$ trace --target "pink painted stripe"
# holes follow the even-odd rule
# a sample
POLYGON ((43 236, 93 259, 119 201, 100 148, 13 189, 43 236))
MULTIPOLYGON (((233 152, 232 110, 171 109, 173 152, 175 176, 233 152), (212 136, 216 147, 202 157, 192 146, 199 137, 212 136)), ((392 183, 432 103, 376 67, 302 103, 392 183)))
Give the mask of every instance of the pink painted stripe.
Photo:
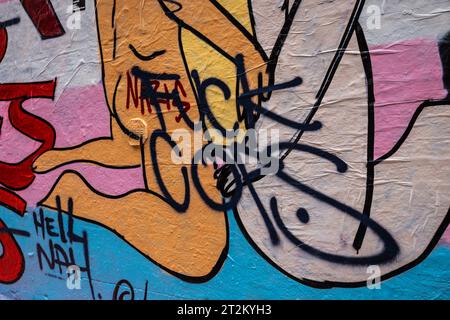
POLYGON ((66 170, 73 170, 78 172, 91 184, 93 188, 103 193, 114 196, 122 195, 132 190, 144 188, 143 172, 141 168, 131 169, 113 169, 100 167, 87 164, 73 164, 60 168, 46 174, 41 174, 37 175, 35 180, 31 186, 25 190, 17 193, 27 202, 27 207, 35 207, 37 203, 45 197, 51 189, 60 175, 66 170))
POLYGON ((424 101, 430 99, 444 99, 447 94, 443 84, 443 74, 437 42, 433 40, 426 40, 418 39, 373 47, 370 49, 372 62, 376 103, 375 108, 375 158, 380 157, 391 149, 402 135, 418 106, 424 101))

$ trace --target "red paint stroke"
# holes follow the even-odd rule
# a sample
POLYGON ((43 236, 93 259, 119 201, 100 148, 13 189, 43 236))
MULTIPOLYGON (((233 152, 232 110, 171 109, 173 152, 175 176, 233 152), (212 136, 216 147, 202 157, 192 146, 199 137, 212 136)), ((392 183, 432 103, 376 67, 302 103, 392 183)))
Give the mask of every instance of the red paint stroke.
POLYGON ((26 201, 16 194, 10 191, 0 187, 0 205, 1 205, 15 212, 19 215, 22 216, 25 214, 27 205, 26 201))
MULTIPOLYGON (((3 253, 0 257, 0 283, 7 284, 13 283, 20 279, 23 273, 25 264, 23 253, 12 234, 8 233, 6 224, 0 219, 0 243, 3 253)), ((19 196, 5 189, 0 188, 0 205, 7 207, 22 216, 23 216, 26 210, 26 202, 19 196)))
POLYGON ((0 257, 0 283, 6 284, 10 284, 18 281, 21 277, 24 271, 25 263, 23 254, 18 244, 14 238, 10 233, 6 232, 7 228, 3 221, 0 218, 0 230, 5 230, 2 232, 0 232, 0 243, 2 247, 3 253, 0 257))
MULTIPOLYGON (((33 98, 54 98, 54 92, 56 85, 56 81, 49 81, 47 82, 20 84, 0 84, 0 101, 10 101, 9 108, 9 119, 13 127, 28 137, 42 143, 38 149, 19 163, 15 164, 0 162, 0 183, 8 188, 17 190, 27 188, 34 180, 35 176, 32 170, 32 164, 42 153, 53 148, 55 140, 55 132, 52 126, 42 119, 30 113, 23 109, 23 103, 27 100, 33 98)), ((0 243, 3 252, 0 258, 0 283, 6 284, 10 284, 19 280, 24 272, 25 262, 23 254, 20 247, 12 234, 8 230, 6 225, 0 218, 0 243)), ((26 210, 27 202, 16 194, 4 188, 0 188, 0 205, 8 208, 20 215, 23 216, 26 210)))
MULTIPOLYGON (((149 98, 143 98, 140 91, 142 91, 142 82, 139 86, 140 79, 134 76, 129 72, 127 72, 127 93, 126 108, 130 110, 131 102, 137 110, 140 106, 141 115, 145 115, 145 106, 146 104, 148 113, 152 113, 152 105, 154 108, 154 102, 149 98)), ((177 103, 181 102, 183 108, 180 113, 174 118, 178 124, 182 118, 182 114, 186 113, 190 110, 191 106, 189 102, 181 100, 182 97, 187 99, 187 94, 180 80, 175 80, 173 87, 174 90, 180 94, 180 101, 178 102, 170 98, 157 100, 158 104, 165 105, 170 112, 172 106, 177 107, 177 103)), ((162 93, 161 88, 164 88, 164 92, 168 97, 171 92, 169 89, 168 85, 157 80, 151 80, 150 82, 153 93, 162 93)))
POLYGON ((7 37, 7 32, 5 28, 0 28, 0 62, 2 61, 6 53, 8 36, 7 37))
POLYGON ((40 34, 43 40, 47 39, 54 38, 64 35, 65 31, 59 20, 51 3, 50 0, 21 0, 22 5, 40 34))
POLYGON ((9 119, 12 126, 17 130, 31 139, 41 142, 41 146, 35 151, 20 162, 14 164, 10 163, 0 162, 0 183, 9 189, 18 190, 22 190, 26 188, 34 181, 35 177, 32 168, 33 162, 41 155, 54 147, 55 139, 55 132, 53 127, 47 122, 23 109, 23 104, 26 100, 34 98, 46 98, 53 99, 56 81, 50 81, 46 82, 41 82, 22 84, 0 84, 0 101, 10 101, 9 108, 9 119))

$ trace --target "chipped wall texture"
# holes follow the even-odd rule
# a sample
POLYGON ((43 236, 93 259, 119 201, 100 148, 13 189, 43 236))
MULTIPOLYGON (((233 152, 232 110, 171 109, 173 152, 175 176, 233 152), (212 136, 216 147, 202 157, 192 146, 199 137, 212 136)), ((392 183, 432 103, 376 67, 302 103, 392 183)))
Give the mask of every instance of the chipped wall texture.
POLYGON ((450 231, 446 231, 450 217, 450 0, 389 0, 185 0, 96 0, 0 0, 0 297, 11 299, 374 299, 449 299, 450 274, 450 231))

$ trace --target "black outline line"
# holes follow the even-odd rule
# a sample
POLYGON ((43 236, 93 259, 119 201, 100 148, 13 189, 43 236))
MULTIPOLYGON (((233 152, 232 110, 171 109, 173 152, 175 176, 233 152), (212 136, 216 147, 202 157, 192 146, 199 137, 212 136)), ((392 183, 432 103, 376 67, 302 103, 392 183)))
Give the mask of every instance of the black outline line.
POLYGON ((131 44, 129 44, 129 47, 132 52, 139 60, 146 61, 150 61, 166 53, 166 50, 162 50, 156 51, 148 55, 143 55, 131 44))
MULTIPOLYGON (((369 218, 370 216, 373 199, 375 174, 375 169, 373 163, 375 143, 375 100, 374 83, 371 58, 369 48, 361 25, 357 23, 355 32, 359 47, 366 79, 366 83, 368 100, 368 104, 367 149, 367 162, 366 189, 365 200, 363 210, 363 215, 369 218)), ((353 246, 358 253, 362 246, 367 230, 367 226, 361 221, 354 239, 353 246)))
MULTIPOLYGON (((335 55, 332 61, 322 84, 316 96, 317 101, 313 106, 304 123, 305 124, 309 124, 313 119, 318 110, 327 91, 333 79, 339 65, 344 55, 350 41, 352 37, 358 21, 360 15, 365 3, 365 0, 358 0, 351 15, 349 22, 346 27, 345 31, 335 55)), ((300 129, 296 137, 292 137, 293 145, 299 142, 305 131, 300 129)), ((283 160, 289 155, 292 150, 287 150, 280 159, 283 160)))
POLYGON ((16 17, 5 21, 0 21, 0 29, 6 28, 20 23, 20 17, 16 17))

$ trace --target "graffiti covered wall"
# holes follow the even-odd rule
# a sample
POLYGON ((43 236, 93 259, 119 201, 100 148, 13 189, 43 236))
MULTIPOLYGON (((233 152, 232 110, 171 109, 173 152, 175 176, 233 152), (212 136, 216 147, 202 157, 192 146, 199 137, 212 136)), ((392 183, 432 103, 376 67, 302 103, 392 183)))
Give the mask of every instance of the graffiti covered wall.
POLYGON ((450 2, 446 0, 326 0, 176 0, 85 0, 0 0, 0 297, 10 299, 392 299, 448 299, 450 274, 450 215, 450 2))

